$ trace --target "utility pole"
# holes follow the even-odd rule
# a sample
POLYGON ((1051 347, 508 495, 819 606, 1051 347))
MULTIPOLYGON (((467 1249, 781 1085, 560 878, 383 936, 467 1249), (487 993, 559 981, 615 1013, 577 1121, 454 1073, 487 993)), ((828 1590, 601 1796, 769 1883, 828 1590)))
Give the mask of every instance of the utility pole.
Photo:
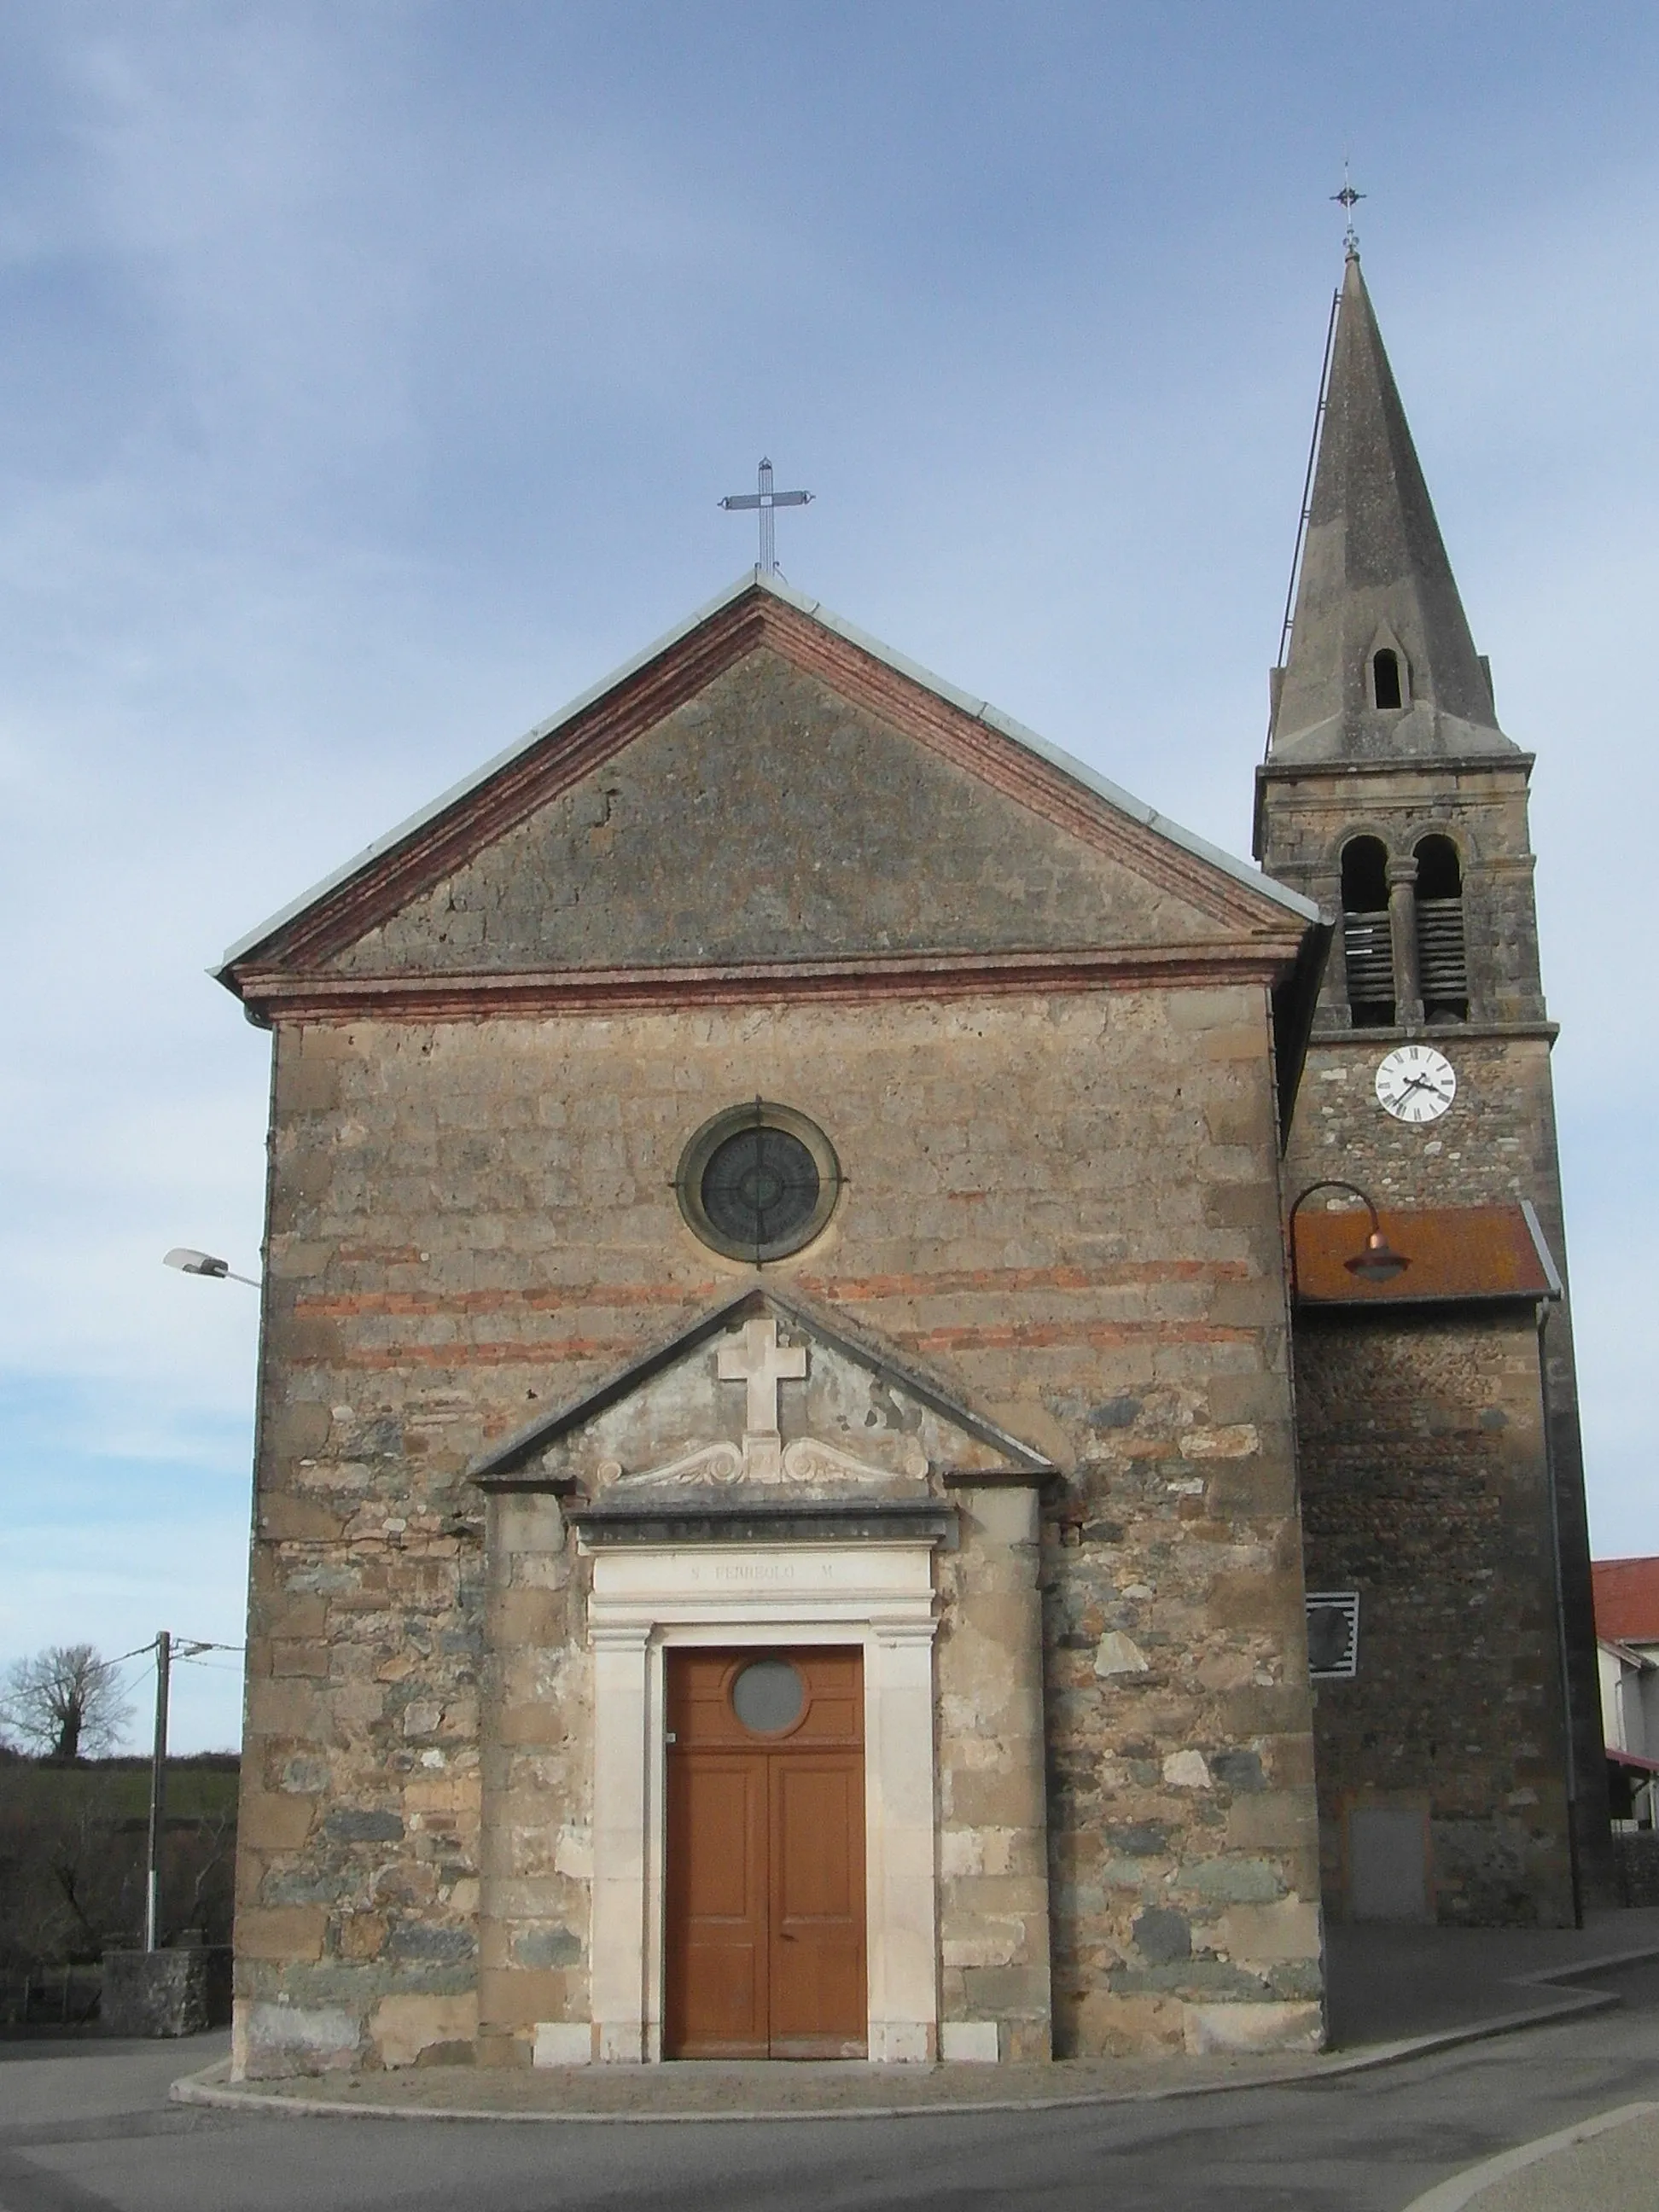
POLYGON ((144 1949, 154 1953, 159 1948, 161 1853, 165 1817, 166 1778, 172 1638, 165 1629, 155 1636, 156 1698, 149 1812, 144 1949))

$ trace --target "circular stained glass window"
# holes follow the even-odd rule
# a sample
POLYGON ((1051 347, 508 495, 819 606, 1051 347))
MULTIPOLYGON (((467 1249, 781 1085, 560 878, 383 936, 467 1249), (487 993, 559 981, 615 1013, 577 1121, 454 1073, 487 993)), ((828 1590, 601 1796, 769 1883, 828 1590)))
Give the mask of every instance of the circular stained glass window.
POLYGON ((820 1178, 811 1152, 799 1139, 784 1130, 763 1126, 739 1130, 721 1142, 703 1172, 702 1198, 711 1224, 732 1242, 747 1246, 772 1246, 792 1242, 815 1214, 820 1194, 820 1178))
POLYGON ((752 1733, 775 1735, 792 1726, 800 1717, 805 1703, 805 1685, 797 1670, 783 1659, 770 1657, 757 1661, 742 1668, 732 1687, 732 1705, 739 1722, 752 1733))
POLYGON ((683 1214, 702 1240, 727 1256, 763 1263, 799 1250, 819 1234, 835 1207, 842 1180, 836 1154, 822 1130, 794 1109, 757 1100, 715 1116, 694 1135, 682 1159, 677 1188, 683 1214))

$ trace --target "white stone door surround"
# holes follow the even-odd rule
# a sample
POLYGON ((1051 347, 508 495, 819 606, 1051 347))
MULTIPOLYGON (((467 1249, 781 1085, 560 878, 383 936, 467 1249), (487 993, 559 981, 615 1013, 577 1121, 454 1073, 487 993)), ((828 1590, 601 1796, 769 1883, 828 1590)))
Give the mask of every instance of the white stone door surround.
POLYGON ((605 2063, 658 2061, 663 2056, 665 1653, 669 1646, 860 1644, 864 1655, 869 2057, 872 2063, 927 2062, 938 2051, 933 1644, 935 1630, 931 1541, 906 1540, 595 1546, 589 1624, 594 1668, 593 1875, 591 1954, 594 2057, 605 2063))

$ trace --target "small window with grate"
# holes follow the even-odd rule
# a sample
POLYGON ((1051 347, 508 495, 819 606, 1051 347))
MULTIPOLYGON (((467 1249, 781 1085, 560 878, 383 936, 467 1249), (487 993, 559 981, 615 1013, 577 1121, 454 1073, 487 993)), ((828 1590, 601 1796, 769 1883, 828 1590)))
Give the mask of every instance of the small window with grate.
POLYGON ((1375 651, 1371 661, 1373 704, 1379 709, 1400 709, 1406 702, 1401 657, 1394 648, 1384 647, 1375 651))
POLYGON ((1419 984, 1425 1018, 1429 1021, 1466 1021, 1469 1014, 1461 859, 1450 837, 1437 834, 1423 838, 1417 846, 1416 917, 1419 984))
POLYGON ((1341 868, 1344 951, 1350 1014, 1355 1027, 1393 1025, 1395 1014, 1395 995, 1387 875, 1388 857, 1385 847, 1376 837, 1364 836, 1352 839, 1343 849, 1341 868))

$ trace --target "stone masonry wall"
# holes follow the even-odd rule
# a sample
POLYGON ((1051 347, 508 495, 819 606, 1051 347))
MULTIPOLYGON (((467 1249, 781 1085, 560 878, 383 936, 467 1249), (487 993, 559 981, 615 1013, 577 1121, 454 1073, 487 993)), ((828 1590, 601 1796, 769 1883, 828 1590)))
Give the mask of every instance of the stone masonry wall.
MULTIPOLYGON (((1271 764, 1261 771, 1261 864, 1273 877, 1313 898, 1334 918, 1340 913, 1341 854, 1351 837, 1376 836, 1394 858, 1406 859, 1427 834, 1447 833, 1460 850, 1472 1018, 1477 1022, 1541 1022, 1544 1018, 1528 824, 1528 759, 1518 753, 1513 758, 1462 769, 1428 760, 1361 775, 1328 767, 1292 772, 1271 764)), ((1350 1029, 1340 932, 1322 983, 1319 1018, 1321 1029, 1350 1029)))
POLYGON ((586 1633, 586 1606, 592 1575, 555 1498, 504 1495, 490 1500, 489 1650, 489 1710, 483 1755, 484 1911, 480 1922, 480 2061, 508 2065, 523 2062, 538 2021, 586 2021, 590 2016, 587 1946, 592 1870, 592 1692, 586 1633))
POLYGON ((994 2021, 1001 2025, 1004 2060, 1044 2058, 1053 2054, 1045 1771, 1041 1525, 1036 1491, 1023 1486, 959 1491, 961 1541, 937 1562, 941 1617, 935 1652, 938 1712, 939 1854, 942 2021, 994 2021))
POLYGON ((1434 1911, 1448 1923, 1572 1925, 1574 1907, 1564 1776, 1563 1708, 1536 1334, 1529 1308, 1462 1315, 1303 1313, 1297 1351, 1305 1553, 1310 1588, 1358 1590, 1361 1600, 1358 1676, 1316 1685, 1316 1738, 1328 1910, 1346 1916, 1345 1820, 1350 1807, 1372 1798, 1423 1796, 1430 1806, 1434 1911))
MULTIPOLYGON (((1266 993, 1243 986, 923 1005, 902 1002, 441 1024, 353 1022, 278 1029, 240 1883, 238 2054, 248 2070, 411 2061, 471 2041, 487 2059, 527 2061, 532 2022, 583 2014, 588 1718, 581 1563, 550 1522, 512 1549, 511 1580, 484 1589, 482 1501, 464 1471, 480 1448, 625 1364, 752 1277, 704 1250, 682 1223, 671 1186, 682 1146, 711 1111, 757 1092, 799 1107, 829 1131, 849 1181, 823 1237, 765 1279, 832 1304, 1054 1460, 1065 1474, 1042 1526, 1054 2020, 1060 2051, 1311 2040, 1318 2033, 1317 1871, 1266 993)), ((947 1882, 1024 1879, 969 1870, 967 1844, 947 1882)))

